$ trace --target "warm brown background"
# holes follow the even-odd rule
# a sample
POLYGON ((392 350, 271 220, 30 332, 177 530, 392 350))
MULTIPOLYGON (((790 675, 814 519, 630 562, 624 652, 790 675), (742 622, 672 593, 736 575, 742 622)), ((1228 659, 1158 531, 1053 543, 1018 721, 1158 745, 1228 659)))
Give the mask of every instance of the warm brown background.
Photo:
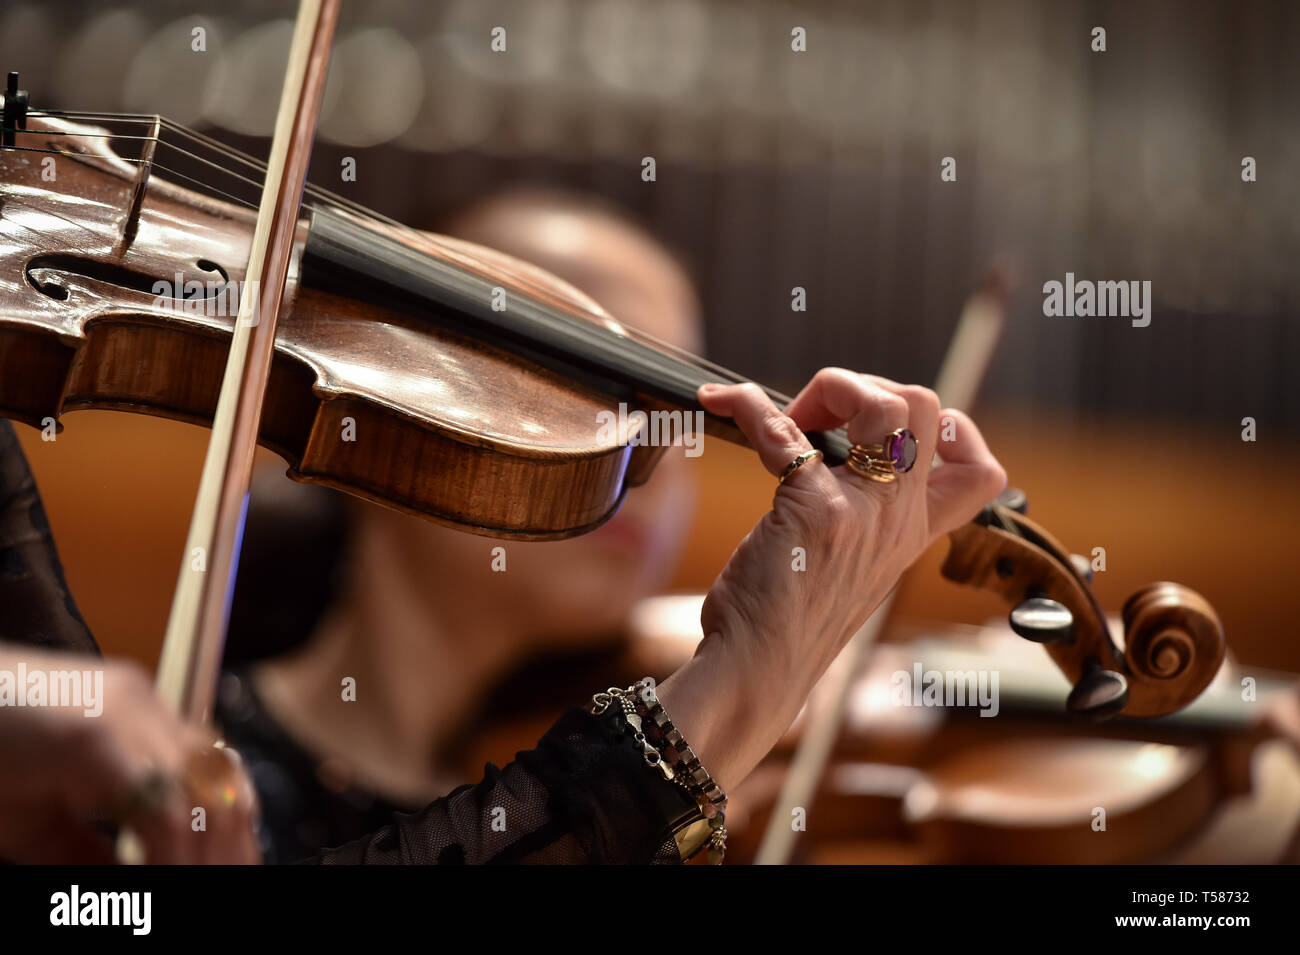
MULTIPOLYGON (((1172 579, 1201 591, 1218 609, 1237 658, 1257 665, 1300 671, 1300 647, 1293 624, 1297 603, 1293 533, 1300 523, 1295 481, 1300 453, 1294 443, 1266 440, 1244 444, 1230 421, 1217 433, 1152 423, 1087 423, 995 408, 979 416, 1013 483, 1029 492, 1031 513, 1070 547, 1087 554, 1096 545, 1107 549, 1108 569, 1095 583, 1103 606, 1114 613, 1133 590, 1154 579, 1172 579)), ((38 432, 20 424, 17 429, 42 489, 73 591, 89 623, 106 650, 153 665, 159 650, 208 432, 189 425, 128 414, 78 411, 65 417, 66 430, 53 442, 43 442, 38 432)), ((674 582, 678 589, 705 590, 733 547, 770 502, 773 482, 745 450, 712 440, 694 464, 701 484, 701 505, 689 548, 674 582)), ((980 622, 1002 611, 995 598, 947 583, 937 572, 947 544, 940 543, 920 562, 905 583, 895 611, 898 616, 923 620, 980 622)), ((278 459, 264 451, 264 463, 272 467, 278 459)))

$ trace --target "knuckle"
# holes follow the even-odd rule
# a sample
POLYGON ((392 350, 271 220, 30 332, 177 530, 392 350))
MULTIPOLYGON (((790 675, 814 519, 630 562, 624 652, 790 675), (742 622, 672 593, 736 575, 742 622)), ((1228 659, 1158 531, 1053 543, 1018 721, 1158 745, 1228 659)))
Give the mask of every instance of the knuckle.
POLYGON ((912 385, 906 387, 905 392, 909 405, 927 416, 934 417, 938 415, 941 405, 938 395, 932 389, 922 386, 912 385))
POLYGON ((799 428, 789 416, 774 411, 764 417, 761 423, 761 439, 767 443, 785 445, 798 441, 801 436, 799 428))
POLYGON ((882 391, 878 401, 882 410, 892 418, 901 421, 907 421, 910 413, 910 406, 906 399, 895 393, 882 391))
POLYGON ((847 380, 857 383, 860 379, 860 375, 857 373, 845 368, 837 366, 828 366, 820 369, 814 376, 813 380, 822 383, 839 380, 847 380))

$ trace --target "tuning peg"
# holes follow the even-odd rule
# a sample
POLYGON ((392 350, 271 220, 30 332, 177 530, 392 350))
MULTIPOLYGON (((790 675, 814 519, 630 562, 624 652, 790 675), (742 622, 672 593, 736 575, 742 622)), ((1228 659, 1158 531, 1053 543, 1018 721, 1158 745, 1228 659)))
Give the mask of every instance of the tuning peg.
POLYGON ((4 101, 2 125, 4 130, 0 135, 0 145, 12 148, 15 144, 15 134, 18 129, 26 130, 26 118, 30 96, 27 91, 18 89, 19 74, 14 70, 8 73, 4 101))
POLYGON ((1012 487, 1008 487, 1001 492, 996 499, 997 504, 1022 515, 1027 513, 1027 496, 1022 490, 1012 487))
POLYGON ((1071 553, 1070 558, 1071 564, 1080 577, 1089 582, 1093 581, 1093 573, 1090 561, 1082 555, 1071 553))
POLYGON ((1066 706, 1068 712, 1096 720, 1105 720, 1122 711, 1127 704, 1129 692, 1127 680, 1121 673, 1094 665, 1086 669, 1067 699, 1066 706))
POLYGON ((1022 602, 1011 611, 1009 621, 1012 630, 1023 638, 1042 644, 1069 642, 1073 637, 1073 617, 1068 608, 1056 601, 1041 597, 1032 597, 1022 602))

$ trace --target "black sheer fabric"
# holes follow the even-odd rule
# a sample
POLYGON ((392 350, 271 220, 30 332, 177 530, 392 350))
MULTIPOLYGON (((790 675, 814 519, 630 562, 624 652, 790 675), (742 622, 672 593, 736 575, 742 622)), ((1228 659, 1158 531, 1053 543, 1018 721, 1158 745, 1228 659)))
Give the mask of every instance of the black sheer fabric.
POLYGON ((236 671, 224 676, 215 712, 226 740, 240 752, 264 807, 259 834, 267 863, 297 862, 312 855, 322 864, 676 863, 681 860, 665 823, 692 809, 691 800, 648 768, 619 725, 576 708, 563 715, 533 750, 520 753, 502 770, 489 763, 480 783, 462 786, 417 813, 349 783, 293 740, 265 708, 246 672, 236 671), (341 846, 321 853, 322 846, 341 846))
MULTIPOLYGON (((325 848, 331 833, 319 833, 321 851, 306 861, 323 864, 680 863, 671 825, 691 811, 691 798, 648 767, 612 712, 599 717, 575 708, 558 721, 533 750, 519 753, 503 770, 489 764, 481 782, 462 786, 414 814, 397 813, 377 800, 355 807, 352 816, 339 820, 340 829, 377 827, 370 835, 335 848, 325 848)), ((10 424, 0 422, 0 641, 95 654, 100 652, 69 591, 34 480, 10 424)), ((276 738, 264 724, 257 731, 231 732, 231 741, 238 749, 242 735, 252 761, 292 779, 296 768, 267 744, 257 751, 254 741, 276 738)), ((227 698, 223 704, 232 727, 240 723, 227 698)))
POLYGON ((409 812, 419 806, 395 804, 351 783, 345 775, 305 750, 284 729, 263 704, 247 671, 238 670, 223 674, 213 713, 224 739, 239 752, 262 805, 258 833, 264 860, 269 864, 293 862, 314 854, 322 848, 351 842, 390 823, 395 812, 409 812))
MULTIPOLYGON (((265 859, 273 863, 295 861, 315 853, 320 847, 350 843, 388 824, 395 813, 416 811, 418 805, 399 805, 354 782, 346 768, 310 752, 285 730, 263 702, 248 668, 236 668, 223 675, 214 713, 225 739, 240 752, 263 806, 259 834, 265 859)), ((525 659, 485 694, 478 705, 437 742, 438 775, 451 780, 473 778, 482 770, 481 741, 485 739, 520 739, 522 726, 540 724, 538 731, 599 687, 631 684, 649 672, 647 664, 637 658, 623 638, 614 637, 595 647, 563 651, 553 650, 525 659)))
POLYGON ((322 864, 672 864, 682 861, 667 822, 691 811, 691 799, 648 767, 613 712, 597 717, 577 707, 562 717, 533 750, 519 753, 515 761, 500 770, 489 764, 482 782, 460 787, 415 815, 401 816, 372 836, 322 853, 310 861, 322 864))

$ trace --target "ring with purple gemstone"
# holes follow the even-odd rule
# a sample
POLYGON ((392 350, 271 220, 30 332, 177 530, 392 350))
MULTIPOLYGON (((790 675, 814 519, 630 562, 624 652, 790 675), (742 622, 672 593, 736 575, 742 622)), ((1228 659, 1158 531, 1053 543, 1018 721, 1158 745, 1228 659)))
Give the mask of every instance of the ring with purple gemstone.
POLYGON ((915 463, 917 452, 917 441, 912 432, 904 427, 893 431, 880 445, 864 445, 856 444, 851 447, 846 463, 858 474, 878 482, 887 483, 894 481, 898 475, 909 472, 915 463))

